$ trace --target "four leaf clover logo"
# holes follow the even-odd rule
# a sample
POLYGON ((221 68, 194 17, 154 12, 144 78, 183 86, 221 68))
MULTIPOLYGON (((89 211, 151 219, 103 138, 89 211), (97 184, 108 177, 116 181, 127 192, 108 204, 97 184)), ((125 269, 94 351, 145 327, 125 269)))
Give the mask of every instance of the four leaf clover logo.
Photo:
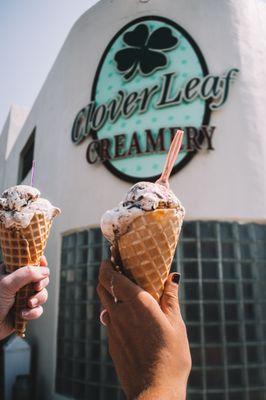
POLYGON ((128 47, 122 49, 117 52, 114 58, 117 64, 117 68, 119 72, 124 74, 124 79, 128 80, 132 78, 138 70, 142 75, 146 76, 167 65, 167 57, 164 52, 171 50, 179 44, 179 39, 173 35, 171 29, 167 27, 162 27, 157 29, 150 34, 148 26, 144 24, 140 24, 133 30, 124 34, 123 39, 124 42, 128 47))

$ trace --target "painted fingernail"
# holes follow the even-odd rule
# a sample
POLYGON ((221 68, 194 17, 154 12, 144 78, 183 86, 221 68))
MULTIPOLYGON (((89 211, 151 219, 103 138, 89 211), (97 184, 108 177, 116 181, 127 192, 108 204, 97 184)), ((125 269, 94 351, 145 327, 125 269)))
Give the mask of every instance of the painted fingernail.
POLYGON ((174 284, 179 284, 181 275, 178 273, 174 273, 172 276, 172 282, 176 283, 174 284))
POLYGON ((30 303, 32 307, 33 307, 37 306, 38 302, 39 301, 35 298, 34 298, 30 300, 30 303))

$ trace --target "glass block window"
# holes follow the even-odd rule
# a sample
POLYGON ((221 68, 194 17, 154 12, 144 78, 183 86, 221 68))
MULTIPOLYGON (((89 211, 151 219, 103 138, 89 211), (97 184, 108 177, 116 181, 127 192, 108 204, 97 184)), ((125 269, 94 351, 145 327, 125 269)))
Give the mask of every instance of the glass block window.
MULTIPOLYGON (((180 296, 183 316, 187 324, 193 363, 193 368, 189 381, 187 400, 265 400, 266 386, 266 226, 255 224, 240 225, 236 223, 198 222, 185 222, 171 270, 181 272, 180 296)), ((63 237, 62 247, 57 354, 56 391, 74 399, 119 400, 123 398, 107 348, 106 330, 100 324, 98 319, 100 308, 96 290, 99 265, 101 260, 108 257, 108 244, 102 237, 99 227, 63 237)))
POLYGON ((265 333, 266 301, 266 226, 254 224, 241 225, 234 223, 202 222, 186 222, 183 227, 182 235, 172 268, 181 272, 181 283, 180 287, 183 316, 187 324, 193 364, 193 369, 189 380, 188 399, 208 400, 213 399, 261 400, 265 399, 266 387, 266 363, 265 352, 266 337, 265 333))
POLYGON ((100 305, 96 290, 99 267, 101 260, 109 257, 109 245, 102 236, 99 228, 92 229, 64 236, 62 242, 61 269, 61 277, 59 301, 59 311, 57 349, 56 390, 57 392, 75 399, 106 399, 115 400, 124 398, 119 387, 118 382, 107 348, 106 329, 99 323, 100 305))

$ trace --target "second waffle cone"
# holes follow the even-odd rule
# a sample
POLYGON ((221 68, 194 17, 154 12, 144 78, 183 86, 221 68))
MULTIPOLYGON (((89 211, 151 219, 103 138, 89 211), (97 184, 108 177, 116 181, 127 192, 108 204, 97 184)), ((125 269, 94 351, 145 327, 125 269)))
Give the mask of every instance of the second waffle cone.
POLYGON ((179 236, 183 220, 183 214, 175 209, 158 209, 154 211, 147 212, 143 215, 136 218, 132 223, 128 232, 121 236, 118 242, 118 248, 125 275, 147 291, 159 302, 163 292, 165 282, 169 274, 179 236))
MULTIPOLYGON (((42 213, 34 215, 28 227, 19 229, 7 228, 0 221, 0 239, 3 257, 7 272, 10 273, 21 267, 28 265, 35 266, 39 266, 41 257, 43 255, 49 234, 52 222, 51 220, 45 218, 42 213)), ((27 321, 23 320, 21 316, 21 311, 25 308, 27 308, 27 301, 35 292, 31 284, 25 286, 17 293, 14 307, 15 311, 15 330, 18 335, 24 337, 26 328, 27 321)))

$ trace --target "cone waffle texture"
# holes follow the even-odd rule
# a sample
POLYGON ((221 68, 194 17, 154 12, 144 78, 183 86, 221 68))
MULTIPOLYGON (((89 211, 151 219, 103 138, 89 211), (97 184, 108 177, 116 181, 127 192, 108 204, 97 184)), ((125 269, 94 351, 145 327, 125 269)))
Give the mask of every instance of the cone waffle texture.
POLYGON ((183 220, 183 214, 175 209, 157 209, 157 210, 145 213, 143 216, 138 217, 132 222, 129 232, 121 236, 118 242, 119 253, 123 267, 123 273, 148 292, 159 302, 163 292, 165 282, 169 274, 175 251, 183 220))
MULTIPOLYGON (((45 218, 42 213, 34 215, 28 227, 19 229, 13 228, 6 228, 5 225, 0 222, 0 239, 3 257, 7 272, 11 273, 19 268, 27 265, 36 266, 40 265, 40 259, 44 252, 52 222, 51 220, 45 218)), ((27 322, 21 318, 21 311, 25 308, 27 308, 27 302, 30 296, 32 296, 35 292, 31 283, 20 289, 16 296, 15 305, 15 327, 16 331, 19 336, 24 336, 27 322)))

